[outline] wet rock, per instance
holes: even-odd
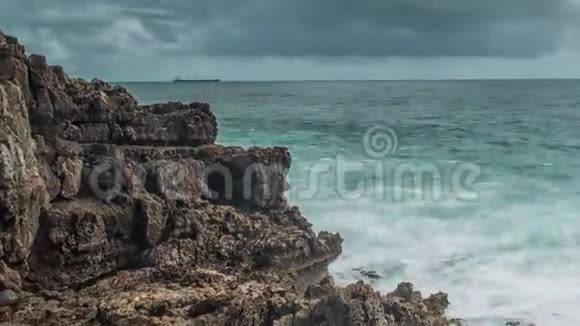
[[[375,271],[373,270],[366,270],[362,268],[353,268],[352,270],[355,272],[357,272],[364,277],[371,280],[377,280],[382,278],[382,276]]]
[[[405,282],[398,285],[397,289],[391,295],[402,299],[407,301],[411,301],[413,299],[414,291],[413,285],[410,283]]]
[[[306,297],[311,299],[298,315],[298,322],[303,325],[393,325],[392,318],[384,312],[381,302],[381,297],[379,293],[374,291],[370,286],[361,282],[344,288],[336,288],[330,281],[326,280],[319,285],[315,285],[308,290]],[[316,295],[312,295],[313,291]]]
[[[527,323],[523,321],[513,320],[511,321],[506,321],[505,324],[507,326],[535,326],[535,324],[531,323]]]
[[[436,294],[427,299],[423,299],[420,293],[414,290],[412,284],[408,283],[401,283],[394,292],[388,294],[381,299],[385,313],[391,315],[395,321],[395,325],[408,325],[429,326],[427,325],[441,326],[448,325],[448,321],[445,316],[445,310],[448,306],[447,295],[442,293]]]

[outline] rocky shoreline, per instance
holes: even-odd
[[[291,154],[283,147],[246,149],[215,144],[218,126],[209,105],[202,103],[172,103],[142,106],[125,89],[96,80],[89,82],[67,76],[62,67],[48,65],[43,55],[27,55],[17,39],[0,33],[0,322],[18,325],[446,325],[453,323],[445,317],[448,296],[441,292],[425,299],[408,283],[402,283],[394,292],[382,295],[362,282],[342,288],[334,285],[326,269],[341,253],[342,240],[339,235],[323,232],[316,234],[298,208],[289,206],[284,197],[286,174],[291,165]]]

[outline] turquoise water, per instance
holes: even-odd
[[[424,81],[418,82],[309,82],[174,84],[126,84],[143,103],[170,101],[206,101],[211,103],[219,121],[220,130],[218,143],[247,146],[283,145],[290,148],[294,161],[290,177],[289,201],[300,206],[317,230],[337,231],[345,238],[344,253],[330,268],[338,282],[344,283],[363,278],[358,269],[375,271],[381,279],[369,280],[380,290],[392,290],[399,281],[411,281],[424,292],[448,291],[452,303],[449,314],[480,322],[507,319],[524,319],[543,325],[580,325],[580,153],[580,81]],[[371,131],[382,130],[383,143],[370,143]],[[432,174],[414,184],[412,178],[426,169]]]

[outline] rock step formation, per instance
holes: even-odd
[[[343,288],[336,287],[327,274],[327,267],[342,252],[340,235],[323,232],[316,234],[297,208],[288,206],[284,196],[291,157],[286,148],[249,148],[229,147],[216,144],[217,124],[209,105],[201,103],[172,103],[142,106],[123,88],[95,80],[88,82],[67,76],[61,67],[48,65],[43,55],[27,55],[17,39],[0,33],[0,322],[19,325],[384,325],[448,325],[444,312],[448,304],[446,295],[441,293],[425,299],[408,284],[402,284],[393,294],[381,295],[362,282]]]

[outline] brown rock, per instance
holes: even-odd
[[[211,192],[210,198],[215,201],[254,208],[274,207],[285,204],[284,193],[286,189],[286,176],[292,159],[286,148],[279,147],[273,148],[252,148],[247,151],[237,148],[229,148],[211,147],[197,154],[208,162],[206,170],[208,187]]]
[[[412,284],[408,283],[401,283],[395,291],[387,295],[382,298],[382,304],[385,312],[393,317],[397,325],[438,326],[444,326],[448,325],[448,321],[445,317],[444,313],[449,303],[445,294],[441,293],[434,295],[427,299],[423,299],[420,293],[413,290]]]
[[[190,200],[196,198],[200,198],[207,193],[207,189],[204,179],[204,164],[200,161],[189,159],[173,161],[162,160],[149,162],[145,166],[147,176],[146,187],[148,191],[156,194],[167,200]]]
[[[165,214],[163,205],[161,201],[156,195],[144,194],[137,199],[137,227],[138,237],[143,244],[150,246],[156,245],[161,239],[167,223],[167,215]]]
[[[49,195],[51,201],[57,198],[61,191],[61,182],[54,172],[52,168],[48,162],[40,158],[39,159],[38,166],[40,175],[44,181],[46,186],[46,189]]]
[[[0,289],[6,289],[17,290],[21,288],[22,282],[20,274],[16,271],[10,268],[2,261],[0,261]]]
[[[16,73],[16,61],[10,50],[7,48],[0,48],[0,81],[5,80],[14,80]]]
[[[105,274],[126,266],[134,257],[136,246],[131,244],[134,223],[131,212],[118,205],[108,205],[98,201],[82,199],[69,202],[56,202],[47,210],[42,219],[43,227],[36,242],[31,260],[32,267],[30,278],[42,284],[44,288],[55,289],[67,286],[77,286]]]
[[[4,250],[5,259],[11,263],[26,265],[25,261],[28,256],[38,228],[38,219],[42,209],[48,204],[49,195],[46,190],[46,186],[40,174],[37,161],[34,152],[34,142],[31,136],[26,103],[21,91],[15,84],[9,81],[0,81],[0,237]]]
[[[72,199],[76,197],[79,192],[81,186],[83,162],[80,158],[72,158],[61,156],[60,155],[57,159],[55,168],[62,181],[61,185],[61,189],[60,196],[66,199]]]

